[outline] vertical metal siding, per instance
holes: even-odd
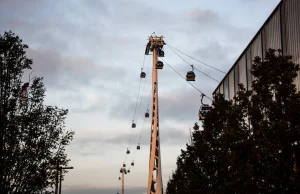
[[[270,20],[266,25],[265,27],[266,37],[266,49],[272,48],[273,49],[281,49],[282,44],[281,43],[281,36],[280,19],[280,11],[279,8]]]
[[[236,63],[234,69],[234,74],[235,78],[234,76],[235,88],[235,93],[237,93],[239,89],[238,87],[239,81],[239,65],[240,64]]]
[[[262,58],[262,49],[261,38],[261,34],[259,34],[253,42],[251,46],[251,53],[252,55],[251,60],[253,61],[256,56],[260,56],[258,57]]]
[[[220,86],[220,94],[224,94],[224,89],[223,82]]]
[[[300,64],[300,0],[287,0],[285,2],[286,6],[285,4],[286,11],[285,9],[286,17],[286,28],[287,34],[286,32],[287,38],[287,54],[293,56],[293,60],[295,64]],[[298,90],[299,91],[300,89],[300,76],[298,71],[298,75],[295,83]]]
[[[254,41],[252,42],[251,49],[251,61],[253,65],[253,61],[256,56],[260,57],[261,59],[262,57],[262,48],[261,33],[259,33],[256,37]],[[254,77],[252,74],[252,79],[253,81]]]
[[[242,83],[243,84],[245,88],[247,88],[247,84],[246,69],[246,60],[245,53],[239,61],[239,83]]]
[[[251,47],[247,50],[246,55],[246,66],[247,70],[246,68],[247,74],[247,89],[250,90],[251,90],[252,82],[252,76],[251,71],[252,67],[251,54]]]
[[[232,69],[232,70],[229,74],[229,99],[233,99],[233,98],[235,94],[235,90],[234,86],[235,88],[234,77],[234,69]]]
[[[281,32],[282,46],[282,50],[284,55],[286,55],[287,51],[286,38],[286,24],[285,3],[283,2],[280,7],[280,16],[281,28]]]
[[[229,100],[229,81],[227,76],[226,79],[225,78],[223,85],[224,83],[224,94],[225,100]]]

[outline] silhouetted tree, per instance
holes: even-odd
[[[67,110],[45,105],[43,103],[45,95],[45,88],[41,78],[34,78],[31,83],[22,84],[21,80],[25,70],[31,69],[32,60],[27,58],[26,53],[27,45],[22,43],[21,39],[10,31],[0,35],[0,189],[1,193],[46,193],[49,188],[53,187],[54,181],[55,171],[50,168],[55,167],[57,162],[62,165],[66,165],[69,161],[65,152],[65,148],[73,138],[74,132],[65,131],[64,121],[68,112]]]
[[[228,101],[220,94],[215,94],[213,104],[214,108],[207,116],[204,122],[202,131],[195,130],[193,134],[193,145],[187,145],[186,151],[182,151],[180,158],[184,158],[174,173],[168,184],[167,194],[179,194],[178,189],[174,189],[182,186],[184,181],[186,193],[292,193],[297,193],[300,189],[300,110],[300,93],[296,91],[294,83],[300,66],[293,64],[291,56],[283,56],[280,50],[269,49],[266,53],[264,60],[258,57],[253,61],[252,72],[254,78],[252,86],[253,91],[247,91],[241,83],[238,92],[233,100]]]

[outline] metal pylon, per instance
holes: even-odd
[[[158,48],[162,48],[164,44],[163,37],[159,37],[155,36],[149,36],[149,42],[146,49],[153,52],[153,60],[152,83],[152,119],[151,132],[150,147],[149,168],[148,185],[147,194],[163,194],[163,186],[162,180],[161,161],[160,143],[159,126],[159,115],[158,92],[158,81],[156,65],[158,57]]]

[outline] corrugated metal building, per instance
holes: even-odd
[[[261,28],[250,42],[246,48],[226,75],[220,83],[213,93],[219,92],[224,94],[225,99],[232,99],[237,91],[237,87],[238,83],[243,83],[247,89],[251,88],[251,83],[253,78],[250,71],[252,62],[255,56],[263,57],[266,49],[270,48],[277,49],[282,49],[284,54],[292,55],[294,63],[300,64],[300,0],[282,0],[275,9]],[[300,75],[299,73],[295,83],[298,90],[300,90]]]

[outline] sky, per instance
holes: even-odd
[[[117,194],[119,171],[124,161],[128,167],[133,159],[136,165],[130,168],[131,172],[125,176],[125,193],[138,194],[146,193],[148,178],[150,134],[150,119],[144,120],[144,114],[148,107],[149,96],[151,91],[151,56],[146,56],[144,62],[144,54],[148,36],[155,32],[158,36],[163,35],[167,43],[195,58],[221,70],[227,72],[279,2],[279,0],[168,0],[58,0],[0,0],[0,34],[11,30],[23,39],[24,43],[28,44],[27,56],[33,59],[34,76],[44,77],[44,82],[47,90],[44,104],[57,106],[70,110],[66,122],[66,129],[75,131],[74,139],[66,151],[71,160],[70,165],[75,169],[68,172],[63,183],[63,194]],[[176,158],[189,140],[189,128],[198,120],[197,116],[200,105],[200,93],[187,83],[166,64],[158,73],[159,85],[159,105],[162,171],[164,190],[171,173],[176,167]],[[183,76],[192,69],[165,45],[165,60]],[[209,97],[219,83],[196,71],[196,81],[192,84]],[[183,55],[187,62],[220,82],[225,75]],[[135,121],[137,128],[131,130],[131,125],[134,115],[140,81],[139,75],[143,66],[147,76],[141,83],[140,96]],[[126,148],[131,149],[131,154],[126,156]],[[136,150],[137,143],[141,143],[141,150]],[[210,103],[209,99],[204,99],[205,103]],[[132,139],[129,145],[130,134]]]

